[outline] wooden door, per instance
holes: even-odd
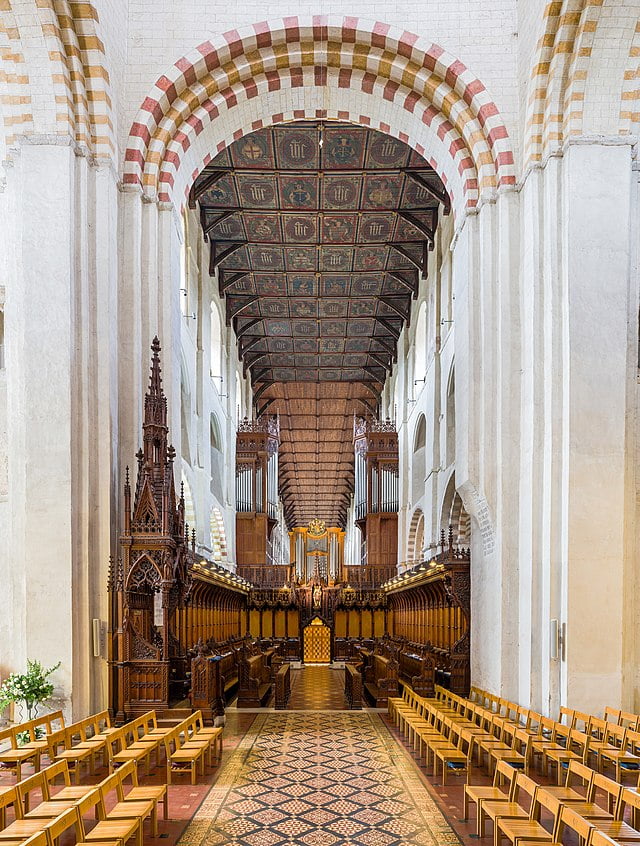
[[[303,659],[304,663],[330,663],[331,659],[331,630],[319,618],[315,618],[304,630],[303,637]]]

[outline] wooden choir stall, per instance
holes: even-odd
[[[124,518],[118,559],[111,562],[108,588],[110,595],[110,700],[116,719],[120,721],[152,709],[162,711],[186,700],[191,686],[191,663],[187,651],[203,637],[236,638],[246,629],[246,598],[250,589],[244,580],[196,556],[194,535],[185,524],[185,505],[183,495],[177,496],[174,481],[175,450],[168,444],[167,403],[162,387],[159,340],[155,338],[152,345],[151,377],[144,404],[143,445],[137,456],[137,474],[133,493],[127,468],[124,489]]]
[[[433,695],[433,684],[438,683],[461,695],[468,695],[470,682],[470,549],[454,546],[451,529],[447,540],[442,532],[439,554],[387,582],[383,587],[390,609],[390,632],[389,643],[397,646],[400,678],[424,696]]]

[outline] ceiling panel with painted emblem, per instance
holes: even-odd
[[[375,414],[381,389],[397,355],[397,339],[410,317],[412,303],[425,279],[439,214],[449,214],[450,203],[441,181],[427,162],[401,140],[364,127],[330,121],[284,123],[245,136],[217,155],[198,176],[190,194],[191,208],[198,208],[203,231],[210,248],[210,271],[225,299],[227,323],[234,328],[243,365],[252,382],[256,413],[279,411],[282,435],[280,485],[289,525],[304,525],[317,515],[331,525],[342,525],[353,487],[352,414]],[[325,479],[323,467],[332,469]]]

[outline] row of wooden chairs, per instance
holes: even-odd
[[[493,785],[464,785],[464,819],[468,818],[469,804],[476,804],[477,836],[483,837],[486,819],[491,819],[494,825],[494,845],[499,846],[504,835],[514,844],[560,842],[564,826],[571,828],[585,845],[640,841],[637,825],[640,818],[640,791],[629,789],[589,767],[565,746],[549,747],[552,760],[563,761],[568,769],[564,786],[539,785],[524,772],[530,756],[512,751],[515,758],[510,755],[509,748],[470,717],[482,716],[494,725],[497,714],[439,688],[436,699],[427,700],[406,689],[402,697],[389,702],[390,715],[416,750],[424,744],[433,757],[435,776],[437,759],[443,763],[443,785],[447,766],[465,767],[469,774],[474,743],[486,752],[495,766]],[[537,731],[527,731],[528,725],[521,727],[519,715],[507,713],[505,719],[512,721],[514,736],[520,735],[525,744],[549,742]],[[551,814],[553,828],[549,832],[540,823],[541,807]],[[574,728],[565,735],[570,747],[584,733]],[[601,790],[608,801],[604,809],[595,800],[596,790]],[[632,809],[632,826],[623,820],[626,806]],[[528,808],[519,804],[519,792],[529,797]],[[573,788],[576,781],[581,785],[580,791]]]
[[[149,819],[153,837],[158,836],[158,803],[164,802],[166,818],[166,785],[138,786],[135,761],[129,762],[94,786],[72,786],[66,761],[60,761],[21,781],[1,797],[3,809],[13,805],[16,819],[7,826],[5,817],[0,832],[0,846],[22,846],[25,842],[32,846],[53,846],[61,834],[74,827],[77,843],[102,844],[106,842],[122,846],[134,838],[137,846],[142,846],[143,840],[142,834],[144,821]],[[89,831],[85,826],[84,818],[92,810],[98,821]],[[41,796],[41,801],[31,809],[29,800],[35,792]],[[55,781],[62,775],[65,786],[54,792]],[[132,787],[125,793],[124,782],[130,778]]]
[[[606,706],[603,718],[573,709],[562,707],[557,721],[473,687],[471,701],[495,714],[497,718],[518,724],[543,736],[533,747],[534,754],[542,754],[545,772],[548,764],[556,766],[559,784],[570,759],[578,759],[601,772],[608,766],[614,767],[616,781],[622,781],[625,774],[630,773],[635,776],[640,772],[640,716]]]

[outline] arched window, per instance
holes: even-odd
[[[422,499],[424,492],[426,469],[426,417],[421,413],[415,431],[413,453],[411,460],[412,474],[412,490],[411,492],[412,502],[417,503]]]
[[[462,546],[470,546],[471,521],[460,496],[456,489],[455,482],[455,474],[452,474],[446,489],[442,507],[441,518],[441,527],[448,537],[449,527],[453,532],[453,540],[454,544]]]
[[[214,379],[215,388],[221,389],[223,370],[222,357],[223,348],[222,337],[222,328],[220,314],[216,304],[212,301],[211,308],[211,375]]]
[[[191,410],[191,398],[187,370],[183,360],[181,368],[181,453],[184,460],[191,466],[190,430]]]
[[[423,413],[421,414],[415,430],[414,445],[414,452],[422,448],[426,447],[426,419]]]
[[[236,403],[237,417],[238,421],[242,419],[245,413],[244,406],[244,401],[242,389],[242,384],[240,375],[236,370]]]
[[[419,393],[422,388],[426,377],[427,361],[427,340],[426,335],[427,305],[423,302],[419,310],[416,324],[414,340],[414,369],[413,367],[415,393]]]
[[[421,561],[423,556],[424,538],[424,515],[422,509],[417,508],[413,514],[410,526],[407,551],[408,557],[408,566],[411,566],[413,562]]]
[[[210,515],[210,521],[211,543],[213,558],[214,561],[226,567],[228,563],[228,556],[225,527],[222,513],[217,507],[212,507]]]
[[[224,468],[223,443],[216,415],[212,414],[210,424],[210,446],[211,468],[211,475],[210,490],[212,495],[220,502],[224,502]]]
[[[450,466],[454,462],[455,456],[455,376],[454,368],[452,367],[447,391],[446,412],[446,467]]]
[[[182,474],[182,480],[185,504],[185,523],[188,524],[190,536],[192,530],[196,528],[196,518],[194,501],[191,488],[184,472]]]

